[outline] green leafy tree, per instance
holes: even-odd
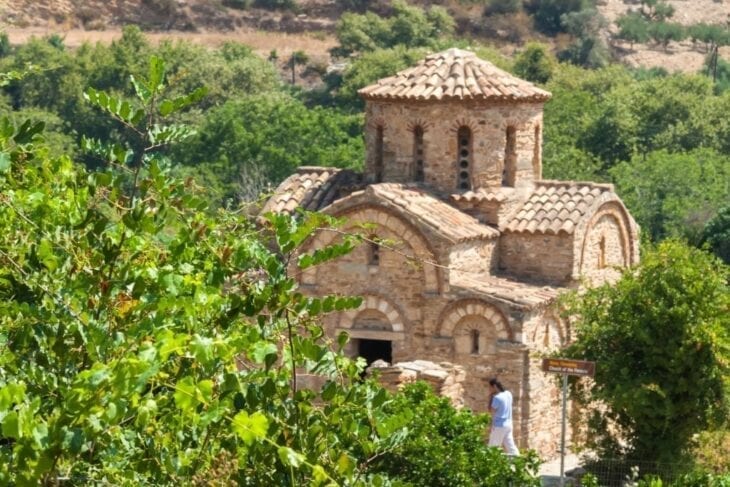
[[[707,222],[702,232],[701,243],[708,245],[710,249],[715,255],[723,260],[726,264],[730,264],[730,206],[725,206],[718,211],[716,215]]]
[[[663,0],[640,0],[641,7],[640,12],[647,20],[662,22],[672,17],[675,12],[674,7],[670,4]]]
[[[694,43],[699,42],[704,43],[706,52],[710,53],[714,46],[721,45],[725,45],[725,43],[730,42],[730,36],[728,33],[728,29],[718,24],[697,23],[692,25],[687,28],[687,33]]]
[[[621,454],[636,459],[675,462],[689,452],[693,435],[727,420],[730,401],[730,335],[730,294],[728,287],[729,270],[709,254],[676,241],[666,241],[643,256],[639,268],[627,270],[616,284],[587,290],[567,304],[567,315],[574,319],[575,341],[565,352],[570,356],[597,362],[594,384],[576,397],[585,403],[603,404],[605,408],[597,410],[589,424],[591,443],[603,453]]]
[[[548,46],[538,43],[528,43],[516,56],[514,62],[514,72],[519,76],[530,81],[544,84],[547,83],[556,67],[557,61],[554,56],[550,53]]]
[[[594,8],[587,8],[567,13],[561,16],[561,22],[564,31],[575,37],[573,43],[559,53],[559,59],[590,68],[599,68],[607,65],[610,60],[610,53],[601,34],[607,23],[604,17]]]
[[[271,216],[268,223],[278,254],[270,252],[247,221],[231,213],[212,218],[190,184],[174,178],[154,149],[190,136],[190,131],[165,119],[203,95],[202,90],[178,98],[162,98],[166,75],[162,61],[153,57],[148,77],[133,79],[138,102],[130,103],[93,89],[86,90],[88,100],[140,137],[139,147],[86,141],[86,148],[106,157],[109,164],[100,172],[86,173],[65,156],[54,160],[34,148],[44,124],[27,122],[16,128],[5,121],[0,125],[0,181],[2,192],[1,292],[0,413],[3,417],[0,446],[0,480],[13,485],[57,485],[63,478],[75,483],[180,485],[190,483],[196,474],[205,480],[214,470],[230,481],[255,485],[360,483],[358,460],[392,447],[381,441],[403,426],[393,419],[393,429],[374,429],[365,412],[379,409],[373,398],[383,391],[367,383],[351,384],[360,368],[325,346],[315,317],[323,312],[357,306],[359,299],[334,297],[319,299],[302,297],[287,274],[286,257],[324,221],[320,218],[306,222]],[[294,367],[329,377],[323,397],[344,407],[329,411],[313,405],[314,392],[298,389]],[[299,267],[310,266],[353,248],[349,239],[338,247],[300,256]],[[357,423],[362,430],[337,429]]]
[[[653,22],[649,24],[649,34],[652,40],[663,46],[666,51],[669,43],[673,41],[677,42],[686,38],[686,33],[684,28],[681,24],[661,21],[657,22]]]
[[[382,78],[393,75],[397,72],[411,66],[422,58],[426,53],[426,49],[410,49],[400,46],[388,49],[379,49],[365,53],[350,62],[342,74],[341,78],[331,85],[330,89],[336,89],[336,100],[340,106],[344,105],[354,111],[361,111],[365,105],[357,92],[358,90]]]
[[[90,87],[84,97],[132,134],[130,145],[85,139],[84,147],[107,160],[97,172],[88,172],[65,156],[50,158],[41,145],[43,123],[0,121],[0,268],[0,483],[11,485],[208,485],[211,481],[239,485],[405,485],[397,477],[369,471],[369,466],[401,445],[411,422],[421,422],[411,411],[391,406],[393,398],[374,382],[358,380],[363,365],[340,354],[348,337],[343,334],[332,344],[318,322],[322,314],[356,308],[362,300],[343,296],[308,297],[299,292],[290,271],[299,271],[348,253],[360,239],[348,234],[335,245],[302,253],[299,246],[315,233],[338,223],[325,215],[266,215],[258,228],[238,212],[209,212],[192,181],[175,178],[158,148],[191,137],[191,129],[172,121],[173,114],[200,100],[205,90],[167,98],[164,62],[153,57],[147,76],[132,78],[136,97],[130,102]],[[504,456],[494,456],[493,470],[503,472],[502,485],[511,478],[533,478],[523,467],[513,467]],[[317,375],[325,382],[321,387],[303,388],[296,371]]]
[[[401,0],[395,0],[392,6],[392,14],[386,18],[381,17],[374,13],[368,12],[364,15],[348,13],[344,13],[337,25],[336,31],[339,45],[331,51],[336,56],[345,57],[355,53],[361,54],[380,48],[388,48],[400,45],[410,48],[433,46],[440,38],[449,37],[453,32],[455,24],[453,19],[443,7],[433,6],[427,10],[412,6]]]
[[[578,12],[593,6],[593,2],[586,0],[531,0],[524,3],[527,10],[533,13],[536,26],[541,32],[552,35],[563,32],[563,27],[562,16],[573,12]]]
[[[4,31],[0,31],[0,58],[7,56],[12,52],[12,46],[10,42],[8,34]]]
[[[644,43],[648,41],[650,37],[649,32],[649,22],[641,14],[634,12],[630,12],[618,18],[616,25],[618,26],[619,30],[616,36],[620,39],[630,42],[632,50],[635,43]]]
[[[309,61],[309,56],[303,51],[300,50],[293,52],[288,62],[292,75],[292,85],[294,85],[296,81],[296,67],[304,65]]]
[[[671,236],[680,236],[697,243],[707,222],[730,198],[730,189],[726,183],[730,178],[730,160],[727,156],[708,149],[698,149],[688,153],[670,153],[666,151],[651,152],[645,156],[636,156],[629,162],[619,164],[611,171],[617,186],[617,190],[643,230],[655,241]]]
[[[407,386],[387,407],[395,414],[407,411],[420,420],[412,422],[402,442],[389,453],[373,461],[369,470],[401,479],[412,485],[427,485],[433,487],[453,487],[518,485],[526,487],[541,485],[534,474],[538,468],[534,451],[505,463],[502,449],[487,447],[484,440],[484,432],[488,427],[488,415],[475,415],[466,410],[457,411],[446,398],[436,396],[428,384],[420,382]]]
[[[484,10],[485,15],[497,15],[514,14],[520,12],[522,9],[522,0],[488,0]]]
[[[278,184],[301,165],[312,165],[357,168],[364,158],[364,145],[362,137],[362,115],[344,114],[334,109],[318,107],[309,109],[300,101],[286,94],[269,94],[271,95],[236,99],[210,111],[201,125],[199,133],[173,150],[174,156],[184,164],[192,168],[201,181],[205,181],[213,199],[217,204],[240,201],[242,195],[257,197],[257,192],[244,186],[260,179],[259,189]]]

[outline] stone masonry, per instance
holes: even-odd
[[[559,293],[586,283],[597,284],[616,277],[617,269],[638,263],[638,228],[611,185],[542,179],[542,109],[550,94],[491,65],[467,51],[452,49],[428,56],[417,65],[360,90],[366,101],[365,124],[366,157],[364,174],[330,168],[304,167],[281,184],[262,211],[291,212],[300,207],[345,219],[342,231],[362,234],[370,240],[336,261],[304,271],[299,279],[302,291],[316,295],[334,293],[364,296],[361,308],[326,317],[325,328],[333,336],[345,330],[350,336],[347,352],[371,362],[456,364],[464,405],[476,411],[487,411],[488,391],[483,380],[496,375],[513,392],[515,433],[519,446],[533,448],[546,457],[555,453],[560,430],[557,381],[540,370],[541,355],[567,344],[571,339],[570,325],[561,319],[554,305]],[[341,234],[322,230],[305,245],[310,250],[337,242]],[[400,369],[384,369],[382,376],[409,375]]]

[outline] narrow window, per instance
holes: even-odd
[[[606,267],[606,240],[605,236],[602,236],[599,243],[599,260],[598,265],[599,269],[602,269]]]
[[[421,126],[416,126],[414,129],[413,154],[414,168],[414,173],[413,177],[416,182],[420,182],[424,181],[424,149],[423,138],[424,132]]]
[[[372,266],[378,266],[380,262],[379,259],[379,253],[380,247],[378,243],[374,240],[378,237],[372,236],[370,238],[371,241],[368,244],[368,264]]]
[[[472,152],[472,137],[471,130],[467,127],[461,127],[458,131],[457,139],[458,155],[458,172],[457,185],[458,189],[467,190],[471,189],[471,174]]]
[[[541,129],[540,124],[536,124],[534,130],[534,137],[533,144],[534,142],[533,153],[533,175],[534,179],[542,179],[541,170]]]
[[[376,130],[375,158],[375,165],[374,169],[375,177],[375,182],[378,183],[383,181],[384,163],[383,159],[384,151],[384,130],[382,126],[378,126]]]
[[[480,349],[479,342],[480,334],[478,330],[471,330],[470,334],[471,340],[471,354],[479,354]]]
[[[502,186],[514,186],[515,182],[516,162],[516,131],[514,127],[507,127],[506,133],[505,150],[505,155],[502,179]]]

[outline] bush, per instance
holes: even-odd
[[[343,14],[337,25],[336,30],[339,46],[333,49],[332,53],[337,56],[344,57],[356,53],[360,54],[379,49],[389,48],[399,45],[410,48],[417,47],[428,47],[433,46],[442,38],[450,36],[453,32],[455,24],[453,19],[443,7],[433,6],[427,10],[412,6],[401,0],[395,0],[393,4],[393,14],[389,17],[383,18],[370,11],[363,15],[348,13]]]
[[[557,62],[555,58],[550,52],[548,46],[538,43],[528,43],[516,56],[514,62],[514,73],[527,80],[538,83],[546,83],[551,77]]]
[[[12,47],[7,33],[3,31],[0,31],[0,58],[8,56],[12,51]]]
[[[660,44],[666,49],[669,43],[673,41],[677,42],[682,40],[687,36],[684,28],[680,23],[658,22],[649,23],[649,35],[651,39]]]
[[[223,0],[222,4],[227,7],[235,9],[239,9],[242,10],[250,8],[254,0]]]
[[[296,0],[253,0],[254,6],[265,9],[274,10],[295,10],[297,6]]]
[[[643,43],[648,41],[650,37],[649,30],[649,22],[641,15],[633,12],[623,15],[615,22],[620,29],[616,36],[620,39],[625,40],[631,43],[632,49],[634,43]]]
[[[578,12],[591,6],[593,4],[588,0],[532,0],[525,3],[526,8],[534,13],[535,25],[541,32],[552,35],[563,32],[562,16],[572,12]]]
[[[487,4],[484,11],[485,15],[494,15],[513,14],[522,10],[522,0],[488,0]]]
[[[727,420],[730,409],[730,320],[729,268],[723,265],[712,255],[677,241],[666,241],[642,255],[642,262],[637,268],[625,271],[617,283],[590,289],[566,302],[566,316],[574,317],[575,342],[564,351],[569,356],[598,362],[592,387],[577,391],[576,400],[585,405],[602,405],[592,411],[588,445],[597,449],[600,456],[611,458],[615,456],[651,462],[680,464],[691,458],[692,436]]]
[[[393,416],[397,417],[407,412],[419,420],[411,422],[403,443],[372,463],[368,471],[387,474],[389,478],[401,480],[415,486],[444,487],[458,487],[487,486],[500,487],[511,485],[526,487],[540,486],[540,482],[536,475],[538,464],[534,452],[523,452],[523,456],[510,459],[498,448],[491,448],[485,445],[485,433],[488,427],[488,415],[475,415],[467,410],[456,410],[446,398],[436,396],[426,383],[420,382],[404,387],[401,394],[394,397],[388,409]]]

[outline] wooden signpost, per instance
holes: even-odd
[[[593,377],[595,372],[595,362],[577,360],[561,358],[544,358],[542,364],[542,370],[547,373],[554,373],[562,375],[562,414],[561,437],[561,450],[560,477],[559,486],[564,487],[565,438],[566,434],[567,387],[567,380],[568,376],[588,377]]]

